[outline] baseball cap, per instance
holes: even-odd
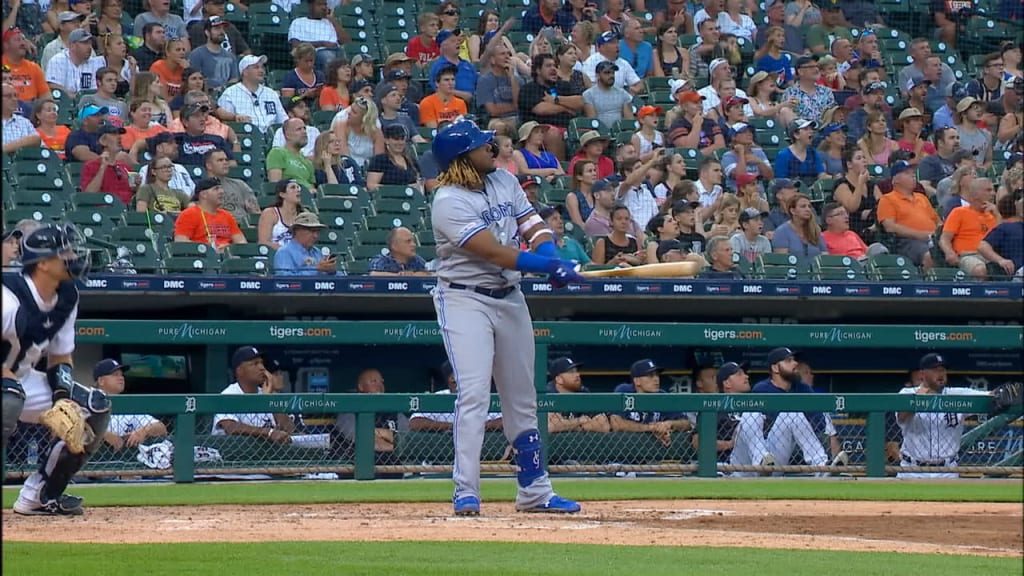
[[[596,73],[602,73],[606,71],[610,71],[617,72],[619,68],[616,63],[605,60],[597,64],[595,69]]]
[[[885,91],[888,86],[885,82],[872,82],[863,88],[862,93],[866,94],[878,91]]]
[[[762,212],[752,207],[748,207],[741,212],[739,216],[739,223],[747,222],[756,218],[763,218],[767,216],[767,213]]]
[[[10,238],[16,238],[21,239],[25,234],[20,230],[16,228],[12,228],[11,230],[3,230],[2,240],[5,241]]]
[[[563,374],[584,365],[582,362],[577,362],[569,357],[559,357],[550,362],[548,371],[551,378],[555,378],[559,375]]]
[[[321,229],[328,227],[321,223],[315,213],[307,211],[301,213],[296,216],[292,226],[292,228]]]
[[[697,103],[701,102],[705,100],[704,96],[695,91],[690,90],[685,92],[679,96],[679,101],[685,103]]]
[[[532,185],[541,186],[541,181],[540,177],[531,175],[519,175],[518,179],[520,186],[525,190],[528,186]]]
[[[780,191],[786,189],[794,189],[799,187],[795,181],[787,178],[779,178],[774,180],[769,190],[769,194],[774,196]]]
[[[70,11],[62,11],[58,17],[60,23],[75,22],[84,19],[85,15]],[[7,36],[5,32],[5,41]]]
[[[723,107],[725,109],[739,105],[741,106],[745,105],[749,103],[749,99],[734,96],[726,100]]]
[[[238,65],[239,73],[243,73],[248,67],[259,64],[267,64],[267,57],[263,55],[259,56],[253,55],[248,55],[241,58]]]
[[[460,28],[456,28],[453,30],[441,30],[436,37],[435,41],[438,46],[449,38],[453,36],[461,36],[462,32]],[[372,58],[366,55],[359,55],[366,57],[362,60],[357,60],[360,56],[355,57],[352,62],[353,66],[363,61],[368,60],[372,61]]]
[[[601,46],[608,43],[617,41],[618,37],[615,33],[610,31],[606,31],[599,35],[596,40],[596,45]]]
[[[908,118],[922,117],[923,115],[921,111],[914,107],[910,107],[902,111],[899,115],[898,120],[904,120]]]
[[[772,350],[768,353],[767,360],[767,364],[771,366],[790,358],[796,358],[799,354],[786,347],[780,347]]]
[[[924,77],[914,79],[910,79],[907,84],[907,89],[912,90],[917,87],[922,85],[929,86],[933,83],[929,80],[925,79]]]
[[[213,27],[223,26],[227,26],[228,22],[218,16],[212,16],[204,22],[204,30],[209,29]]]
[[[281,370],[281,366],[280,362],[276,359],[270,358],[264,358],[264,366],[267,371],[272,374],[275,374]]]
[[[363,79],[360,79],[350,83],[349,88],[350,93],[356,93],[368,87],[373,87],[373,84],[367,80]]]
[[[760,176],[744,172],[739,174],[735,177],[736,183],[738,188],[756,181],[760,178]]]
[[[384,64],[386,66],[399,63],[409,62],[413,62],[415,60],[406,56],[404,52],[399,51],[391,54],[385,59]]]
[[[219,178],[210,177],[202,179],[196,183],[195,187],[194,198],[198,199],[200,193],[203,191],[214,188],[221,185],[221,182]]]
[[[368,62],[372,64],[374,62],[374,58],[368,54],[361,53],[356,55],[352,58],[350,63],[352,67],[357,65]],[[437,41],[440,43],[440,40]]]
[[[754,130],[752,126],[744,122],[738,122],[729,126],[729,132],[730,136],[734,136],[744,131],[749,131],[753,134]]]
[[[935,353],[929,353],[922,357],[919,362],[918,367],[919,370],[924,370],[942,367],[946,367],[946,360],[941,354]]]
[[[835,132],[848,130],[846,124],[835,123],[831,123],[822,128],[821,132],[821,136],[827,136]]]
[[[600,192],[608,191],[613,189],[611,183],[606,179],[599,179],[592,184],[591,189],[592,195]]]
[[[678,200],[672,207],[672,212],[673,216],[677,214],[695,210],[701,206],[701,202],[688,202],[684,200]]]
[[[109,113],[109,108],[97,106],[93,104],[88,104],[79,111],[78,118],[80,122],[86,118],[98,115],[105,115]]]
[[[757,72],[752,76],[750,78],[748,82],[749,93],[755,93],[757,84],[763,81],[768,80],[770,76],[767,71],[762,70]]]
[[[802,56],[797,59],[794,66],[796,68],[800,68],[808,64],[812,63],[817,64],[819,57],[812,55],[805,55],[807,56]]]
[[[662,107],[649,105],[645,105],[640,108],[637,113],[637,118],[642,119],[647,116],[654,115],[660,115],[664,111]]]
[[[718,385],[720,385],[734,375],[742,371],[746,371],[749,367],[748,363],[727,362],[718,368],[716,380]]]
[[[91,41],[93,37],[91,33],[87,30],[83,28],[79,28],[74,30],[69,34],[68,39],[68,43],[84,42]]]
[[[605,140],[606,141],[611,140],[607,137],[602,135],[596,130],[591,130],[584,133],[580,138],[580,146],[582,147],[586,146],[592,142]]]
[[[386,97],[390,94],[399,90],[397,86],[393,84],[389,83],[385,83],[376,89],[376,96],[378,100],[380,100]]]
[[[155,155],[156,147],[161,144],[175,142],[174,134],[170,132],[161,132],[146,139],[147,147],[150,153]]]
[[[670,90],[673,95],[681,90],[689,88],[691,84],[689,80],[685,79],[671,79],[669,83]]]
[[[836,113],[842,109],[838,106],[832,106],[823,111],[821,119],[823,125],[827,125],[835,123],[834,118]]]
[[[390,81],[402,79],[407,79],[411,77],[409,73],[402,69],[397,68],[389,71],[386,76],[386,80]]]
[[[959,82],[955,82],[948,85],[943,93],[947,97],[958,101],[967,95],[966,86]]]
[[[842,10],[841,0],[824,0],[822,7],[822,9],[827,10]]]
[[[910,170],[914,170],[914,165],[906,161],[901,160],[892,164],[890,168],[890,174],[893,178],[899,174],[905,171]]]
[[[978,150],[966,149],[961,148],[955,151],[953,155],[951,160],[954,165],[964,160],[974,158],[978,154]]]
[[[632,378],[640,377],[661,372],[662,370],[652,359],[643,359],[633,363],[630,370],[630,374]]]
[[[798,131],[806,128],[817,129],[818,126],[816,122],[803,118],[798,118],[790,123],[787,129],[787,134],[791,137]]]
[[[684,253],[684,248],[682,242],[677,239],[670,239],[670,240],[659,241],[656,251],[656,256],[659,261],[662,258],[669,252],[676,250]]]
[[[204,104],[193,103],[184,107],[181,111],[180,116],[183,120],[188,118],[197,113],[207,113],[210,111],[210,107]]]
[[[111,124],[105,124],[100,127],[98,131],[99,135],[112,134],[122,134],[122,135],[126,133],[126,129],[119,126],[115,126]]]
[[[729,64],[728,60],[721,58],[716,58],[710,62],[709,67],[709,74],[713,75],[716,69],[721,66],[724,65],[728,66]]]
[[[100,361],[94,366],[93,375],[94,381],[101,377],[110,375],[118,371],[124,371],[129,369],[130,365],[120,363],[116,360],[107,358]]]
[[[244,363],[254,359],[263,357],[262,353],[252,346],[244,346],[235,350],[232,356],[231,364],[233,369],[237,369],[238,366]]]

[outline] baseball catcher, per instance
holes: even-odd
[[[72,359],[79,295],[74,279],[86,277],[89,254],[79,245],[75,229],[51,225],[37,229],[22,239],[22,269],[20,274],[4,274],[2,292],[3,448],[19,422],[45,424],[55,436],[40,457],[39,469],[26,480],[14,505],[14,512],[26,515],[82,515],[82,498],[63,494],[72,478],[100,446],[110,418],[110,402],[104,393],[75,382],[72,376]],[[46,355],[46,373],[34,369]]]

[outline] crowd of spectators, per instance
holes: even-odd
[[[254,241],[280,252],[301,237],[302,245],[271,258],[280,274],[337,274],[344,269],[317,247],[319,230],[333,227],[330,218],[317,218],[317,201],[334,185],[356,185],[372,202],[386,187],[407,187],[425,201],[415,223],[392,229],[383,248],[360,267],[379,274],[426,273],[432,266],[415,252],[429,235],[429,199],[438,181],[428,141],[445,123],[469,114],[498,134],[498,166],[518,175],[530,200],[558,231],[562,252],[591,266],[630,266],[683,259],[701,263],[709,277],[744,277],[764,254],[790,254],[805,260],[838,254],[862,261],[884,253],[903,255],[922,271],[954,266],[973,279],[1024,275],[1024,250],[1019,246],[1023,184],[1021,38],[967,43],[942,2],[899,52],[887,40],[909,37],[871,3],[849,1],[717,0],[703,2],[540,0],[510,16],[502,7],[449,1],[418,7],[407,44],[378,58],[364,44],[367,30],[355,30],[342,16],[355,5],[374,13],[378,4],[367,0],[278,2],[275,9],[291,13],[286,36],[292,69],[269,69],[271,59],[252,50],[266,45],[241,30],[227,14],[251,13],[256,5],[234,0],[187,1],[179,17],[167,0],[146,0],[130,15],[120,0],[55,2],[48,5],[4,0],[2,150],[18,158],[25,150],[46,147],[74,168],[76,192],[112,194],[131,210],[177,217],[171,241],[205,243],[216,249]],[[1009,30],[1021,20],[1019,5],[998,6]]]

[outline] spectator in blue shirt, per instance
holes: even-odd
[[[774,169],[775,178],[796,179],[807,179],[811,181],[822,178],[830,178],[825,172],[824,164],[816,149],[811,147],[817,127],[817,123],[806,119],[801,118],[790,123],[787,132],[791,145],[780,151],[776,158]]]
[[[576,23],[576,19],[572,11],[563,10],[561,0],[537,0],[539,1],[522,16],[522,31],[531,34],[537,34],[545,27],[556,27],[561,30],[563,34],[570,34]]]
[[[388,253],[378,255],[371,260],[369,275],[374,276],[390,276],[401,275],[406,276],[410,275],[423,276],[430,275],[426,268],[426,261],[416,253],[416,236],[406,227],[396,227],[389,232],[387,239]]]
[[[297,215],[291,229],[292,233],[292,239],[281,247],[274,255],[274,265],[275,273],[279,275],[307,276],[326,275],[333,275],[337,273],[335,255],[325,256],[315,245],[319,239],[320,231],[327,227],[319,221],[318,217],[313,212],[304,212]]]
[[[628,411],[610,414],[611,430],[621,432],[650,432],[665,446],[671,445],[671,431],[685,431],[691,428],[690,421],[680,412],[650,412]],[[643,359],[632,364],[630,372],[631,382],[618,385],[613,392],[619,394],[653,394],[666,393],[660,387],[660,373],[662,369],[652,359]]]
[[[622,27],[622,38],[619,42],[620,46],[620,57],[630,63],[637,75],[642,78],[652,75],[653,69],[653,47],[650,42],[645,41],[641,22],[631,17]]]
[[[440,51],[440,57],[432,63],[428,77],[431,90],[436,91],[436,77],[441,68],[447,65],[451,65],[457,68],[455,79],[455,95],[465,101],[467,105],[472,104],[478,78],[478,73],[475,66],[467,60],[463,59],[459,56],[460,44],[462,40],[462,30],[457,28],[453,30],[442,30],[435,39]]]

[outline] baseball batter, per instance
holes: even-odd
[[[900,467],[927,467],[956,466],[962,437],[964,420],[968,413],[900,412],[897,416],[897,422],[902,432],[903,440],[900,449]],[[936,353],[930,353],[921,358],[919,364],[920,386],[901,388],[900,394],[979,395],[989,395],[988,392],[962,387],[947,387],[947,373],[945,357]],[[898,473],[897,478],[958,478],[958,473],[907,473]]]
[[[4,274],[2,293],[2,354],[3,388],[2,413],[4,449],[19,420],[29,423],[45,423],[55,435],[39,459],[39,469],[27,478],[13,507],[16,513],[28,515],[82,515],[82,498],[63,494],[71,480],[101,445],[110,420],[110,401],[103,392],[74,382],[72,375],[72,358],[79,294],[73,279],[86,276],[88,257],[77,245],[74,230],[52,225],[39,228],[22,239],[22,274]],[[47,368],[45,373],[35,369],[45,355]]]
[[[763,421],[767,420],[767,444],[776,464],[785,465],[789,463],[796,445],[800,446],[805,461],[812,466],[823,466],[829,461],[810,419],[821,419],[820,413],[785,412],[781,413],[758,414],[758,418]],[[770,373],[769,378],[756,384],[753,389],[753,393],[801,393],[810,394],[814,392],[810,386],[802,381],[797,368],[796,354],[788,348],[780,347],[768,352],[767,363]]]
[[[522,273],[546,274],[557,287],[580,281],[573,262],[560,260],[552,235],[526,197],[515,176],[494,166],[497,149],[492,131],[481,131],[474,122],[460,119],[440,131],[431,144],[440,172],[432,206],[432,221],[437,247],[439,281],[433,296],[444,344],[457,384],[453,437],[455,450],[453,503],[455,515],[471,516],[480,514],[480,462],[492,377],[501,400],[504,431],[515,452],[518,487],[516,507],[517,511],[573,513],[580,510],[579,503],[556,496],[542,465],[534,383],[534,341],[531,317],[519,285]],[[528,242],[534,252],[520,251],[521,242]]]

